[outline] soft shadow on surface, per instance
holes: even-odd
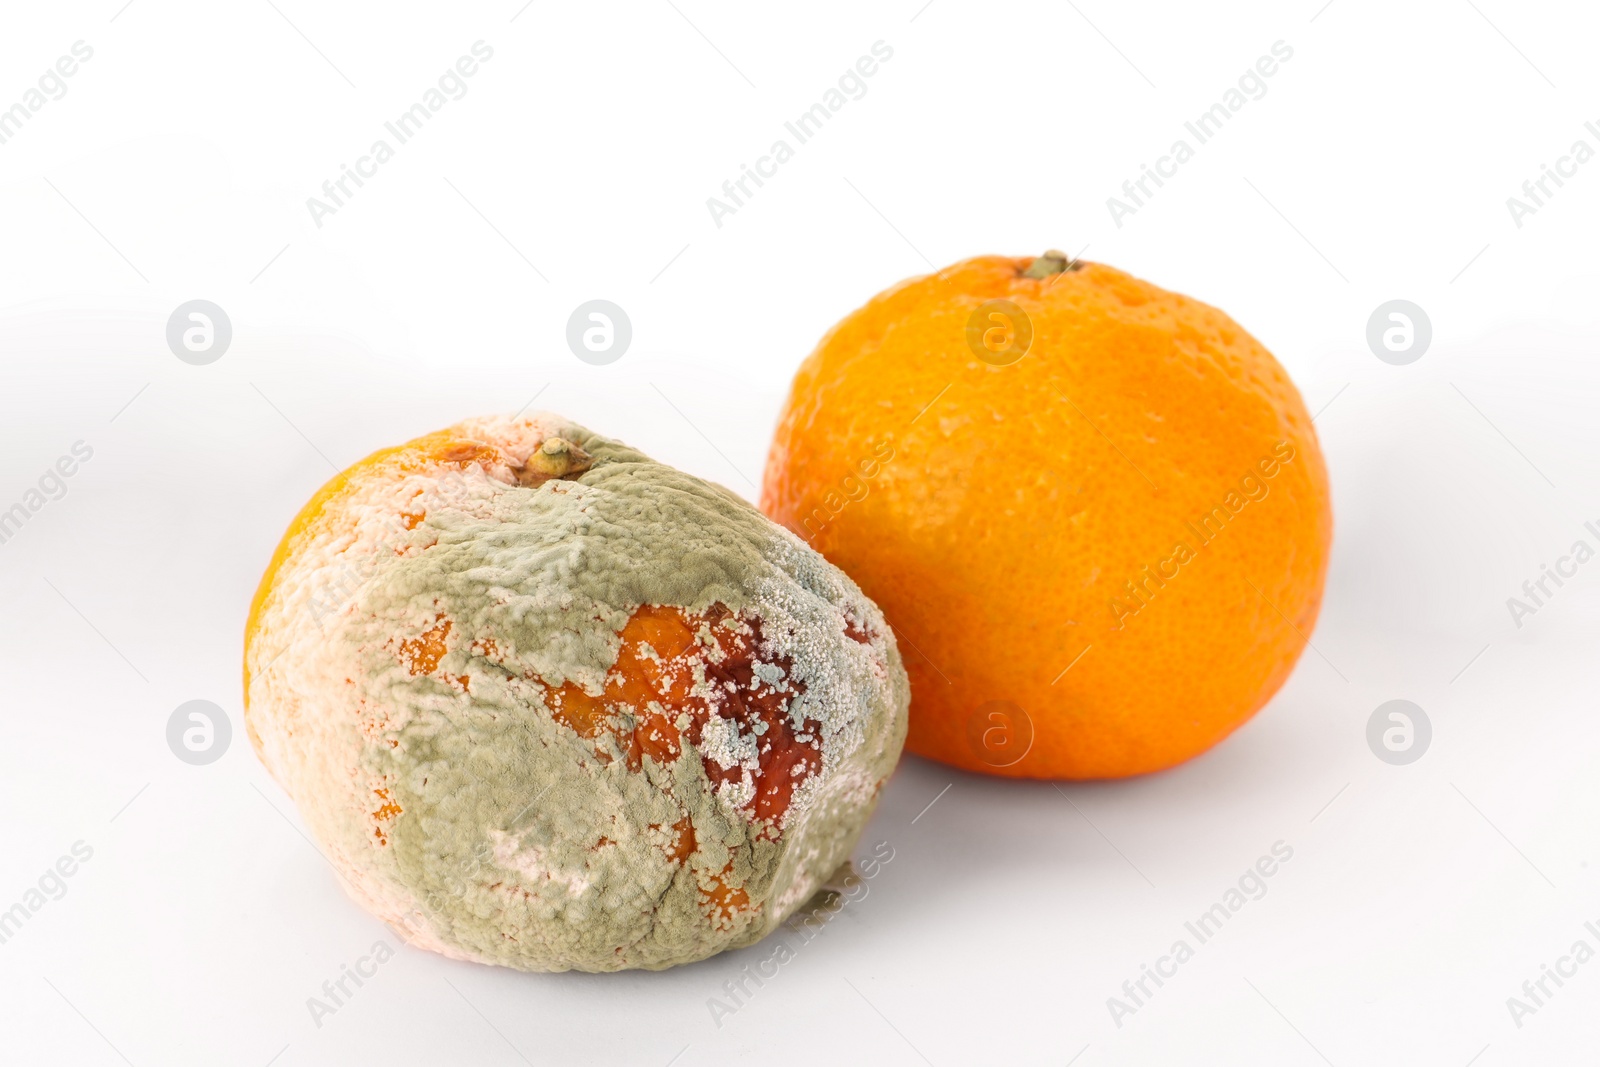
[[[1290,683],[1268,707],[1210,751],[1174,768],[1133,778],[1074,782],[1007,779],[965,772],[910,754],[904,756],[862,840],[863,846],[886,839],[897,849],[893,867],[881,876],[885,885],[915,885],[874,923],[918,929],[928,921],[952,920],[963,908],[1006,893],[1021,906],[1065,907],[1109,897],[1145,894],[1155,903],[1194,879],[1207,883],[1280,837],[1296,835],[1349,778],[1350,751],[1362,738],[1346,721],[1354,712],[1319,686]]]
[[[1338,785],[1328,738],[1340,712],[1326,705],[1311,709],[1281,693],[1261,714],[1215,748],[1173,769],[1133,778],[1079,782],[1007,779],[963,771],[907,753],[902,759],[852,854],[865,888],[821,919],[821,936],[807,940],[789,925],[752,946],[663,971],[537,974],[455,963],[477,982],[492,974],[505,984],[545,997],[570,998],[575,1008],[599,995],[620,1006],[635,998],[690,997],[699,1016],[726,979],[772,955],[781,936],[812,960],[850,951],[853,940],[868,939],[881,949],[972,926],[973,915],[998,906],[1021,910],[1080,911],[1087,916],[1134,901],[1159,910],[1174,894],[1182,901],[1196,894],[1188,882],[1207,887],[1291,829],[1302,827]],[[1261,801],[1288,793],[1304,795],[1304,812]],[[872,864],[888,850],[893,858]]]

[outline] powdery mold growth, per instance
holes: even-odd
[[[353,897],[412,942],[450,956],[530,970],[664,968],[758,941],[811,896],[847,857],[899,755],[907,727],[908,684],[891,634],[877,608],[833,565],[732,494],[552,415],[473,420],[367,458],[326,485],[292,523],[259,588],[245,639],[246,726],[259,757],[294,800]]]

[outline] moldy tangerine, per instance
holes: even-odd
[[[362,460],[327,484],[292,523],[264,576],[246,629],[246,727],[258,755],[295,802],[352,897],[415,944],[458,958],[533,970],[663,968],[757,941],[804,903],[844,863],[899,756],[906,730],[907,682],[894,641],[879,611],[840,570],[732,494],[554,416],[475,419]]]

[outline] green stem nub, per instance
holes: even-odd
[[[1058,250],[1050,250],[1033,260],[1027,270],[1023,272],[1026,277],[1037,279],[1044,279],[1071,270],[1080,270],[1082,264]]]

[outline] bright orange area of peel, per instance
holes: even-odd
[[[1294,385],[1272,354],[1221,311],[1096,263],[1043,278],[1027,276],[1033,258],[984,256],[899,284],[844,318],[819,344],[797,373],[767,461],[761,508],[839,566],[878,604],[899,637],[912,692],[907,749],[970,770],[1020,778],[1120,777],[1169,767],[1204,751],[1246,721],[1282,684],[1305,648],[1321,603],[1332,533],[1329,485],[1312,422]],[[971,327],[1008,322],[989,302],[1004,301],[1026,315],[1032,347],[1000,359],[981,351]],[[1227,523],[1214,537],[1198,526],[1213,514]]]
[[[453,624],[442,616],[437,616],[437,624],[416,638],[405,640],[399,643],[399,657],[412,675],[432,674],[447,651],[447,640]]]
[[[690,818],[686,815],[672,826],[675,836],[671,845],[664,850],[668,861],[680,864],[687,861],[697,847],[697,840]]]

